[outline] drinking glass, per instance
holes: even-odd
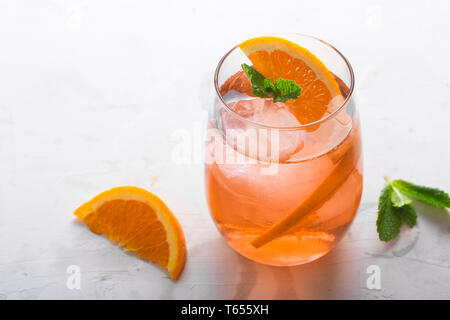
[[[256,98],[239,92],[239,88],[246,85],[241,69],[241,63],[251,64],[237,45],[226,53],[217,66],[214,79],[215,99],[209,109],[208,132],[206,144],[205,174],[207,199],[211,215],[218,229],[231,247],[247,258],[267,265],[288,266],[303,264],[318,259],[330,251],[345,234],[356,214],[361,196],[363,183],[360,126],[359,118],[352,96],[355,83],[351,65],[339,51],[329,44],[312,36],[296,34],[280,34],[275,36],[291,41],[305,48],[318,57],[333,75],[341,94],[334,99],[334,106],[315,122],[303,124],[291,121],[292,116],[286,108],[277,107],[268,99]]]

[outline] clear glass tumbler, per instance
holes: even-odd
[[[355,83],[351,65],[343,55],[331,45],[314,37],[296,34],[275,35],[304,47],[317,57],[330,71],[339,87],[339,93],[320,119],[309,123],[302,123],[292,115],[288,106],[269,99],[255,97],[245,93],[248,82],[240,69],[243,62],[251,64],[238,46],[233,48],[220,60],[215,73],[214,83],[216,97],[210,108],[205,162],[206,192],[209,208],[216,225],[230,246],[245,257],[264,264],[280,266],[298,265],[315,260],[329,252],[343,236],[354,218],[359,205],[363,186],[360,122],[352,96]]]

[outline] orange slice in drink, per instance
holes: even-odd
[[[140,257],[158,264],[167,270],[172,279],[178,278],[184,266],[186,257],[186,247],[183,232],[180,225],[175,217],[165,204],[155,195],[143,189],[135,187],[117,187],[102,193],[80,206],[74,213],[79,219],[85,222],[93,233],[103,234],[112,241],[117,243],[128,251],[133,251]]]
[[[327,111],[332,112],[342,102],[340,89],[332,74],[328,70],[322,62],[308,50],[294,43],[284,39],[276,37],[261,37],[248,40],[239,45],[241,49],[247,56],[250,60],[255,68],[264,76],[273,81],[280,77],[288,80],[292,80],[302,87],[302,92],[298,99],[293,100],[289,100],[285,103],[291,108],[291,112],[295,115],[301,124],[311,123],[320,120]]]

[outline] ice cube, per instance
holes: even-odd
[[[253,122],[251,123],[240,118],[226,110],[222,110],[222,125],[227,137],[227,142],[240,152],[246,155],[259,160],[270,162],[286,161],[292,155],[300,150],[303,146],[304,133],[300,130],[285,130],[265,127],[265,126],[281,128],[290,127],[294,127],[300,124],[295,116],[291,113],[286,105],[280,102],[275,102],[271,99],[254,98],[256,99],[244,100],[229,104],[231,108],[244,118]]]

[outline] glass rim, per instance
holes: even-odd
[[[247,122],[254,126],[268,129],[289,130],[302,129],[314,126],[326,121],[336,116],[343,107],[347,105],[351,98],[354,90],[355,82],[355,78],[352,66],[346,57],[332,45],[316,37],[310,35],[298,33],[283,33],[278,35],[278,36],[283,35],[299,36],[309,38],[322,43],[339,55],[344,62],[350,75],[350,82],[348,95],[341,104],[341,105],[328,115],[314,122],[306,124],[300,124],[295,126],[283,127],[274,126],[268,125],[247,119],[231,108],[225,101],[220,91],[220,87],[218,83],[218,79],[221,68],[224,62],[231,53],[239,47],[239,44],[230,49],[220,60],[215,70],[214,77],[214,84],[215,90],[220,102],[224,105],[226,109],[243,121]],[[267,35],[270,36],[277,36],[277,33],[276,35]]]

